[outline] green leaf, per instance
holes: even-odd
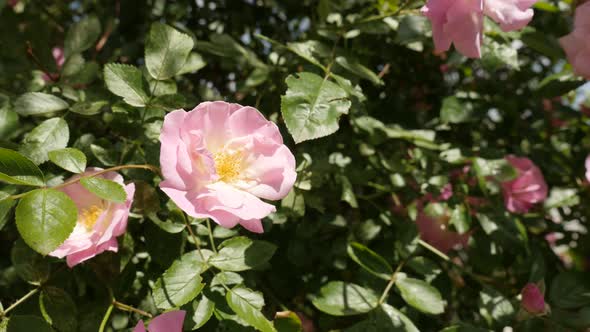
[[[217,273],[211,281],[211,286],[220,285],[234,285],[243,283],[244,279],[243,278],[240,274],[233,272],[228,271],[224,271],[224,272]]]
[[[400,290],[402,298],[411,306],[424,313],[437,315],[444,312],[444,302],[438,290],[424,281],[412,278],[400,278],[395,282],[396,287]]]
[[[36,251],[43,255],[46,255],[54,250],[66,240],[72,232],[76,224],[78,213],[76,205],[65,193],[52,189],[39,189],[30,192],[21,199],[16,209],[16,224],[19,232],[26,243]]]
[[[206,62],[200,54],[196,52],[191,52],[188,57],[185,63],[181,69],[177,74],[177,75],[181,75],[189,73],[194,73],[205,67],[207,63]]]
[[[69,140],[69,130],[67,122],[61,118],[53,118],[45,121],[33,129],[30,133],[26,135],[20,148],[19,152],[31,159],[36,164],[40,164],[48,160],[48,153],[53,150],[62,149],[66,147]]]
[[[262,295],[242,286],[238,286],[227,292],[226,297],[227,302],[230,307],[239,317],[252,326],[263,332],[274,332],[276,331],[272,323],[264,317],[265,316],[260,311],[265,302],[261,301]]]
[[[123,186],[119,183],[96,176],[92,176],[88,177],[82,177],[79,182],[89,191],[101,198],[107,200],[119,203],[123,203],[127,200],[127,195]]]
[[[440,118],[443,123],[463,123],[472,120],[473,108],[470,103],[464,103],[460,101],[457,97],[452,96],[444,99],[442,105],[440,113]]]
[[[590,305],[590,284],[586,275],[582,273],[570,272],[561,272],[552,282],[549,294],[549,298],[552,304],[560,308],[567,309],[572,309]]]
[[[48,280],[51,269],[49,262],[29,247],[20,239],[14,243],[11,252],[11,259],[17,274],[24,280],[30,283],[39,285]]]
[[[182,70],[187,60],[187,58],[194,45],[193,39],[188,35],[179,32],[175,29],[162,23],[154,23],[151,27],[145,50],[145,56],[146,66],[151,76],[156,79],[161,80],[167,79],[172,77]]]
[[[194,324],[190,330],[196,330],[208,322],[212,315],[215,308],[215,303],[206,297],[207,296],[202,295],[201,300],[192,302],[193,313],[192,316],[192,321]]]
[[[85,171],[87,161],[86,157],[83,152],[77,149],[73,148],[66,148],[52,151],[48,153],[48,156],[51,161],[58,166],[73,173],[81,173]]]
[[[168,309],[181,306],[193,300],[201,291],[204,286],[200,274],[206,270],[207,266],[196,250],[185,254],[173,262],[173,263],[156,282],[152,294],[155,305],[161,309]]]
[[[145,90],[144,83],[141,71],[136,67],[129,65],[114,63],[110,63],[104,66],[104,78],[107,88],[114,94],[123,98],[125,102],[132,106],[141,107],[145,106],[149,100],[148,95]]]
[[[15,102],[15,112],[23,116],[36,115],[42,115],[67,109],[69,107],[68,103],[60,98],[53,95],[39,92],[29,92],[20,96]]]
[[[72,112],[83,115],[89,116],[99,114],[104,107],[108,105],[108,101],[104,101],[95,101],[91,102],[89,101],[79,102],[73,105],[70,109]]]
[[[467,324],[460,324],[458,325],[454,325],[446,328],[440,331],[441,332],[491,332],[490,330],[472,326]]]
[[[335,60],[339,65],[353,74],[359,77],[370,81],[374,84],[379,85],[384,84],[380,77],[371,70],[357,61],[356,60],[352,60],[342,56],[338,56]]]
[[[409,318],[397,309],[386,303],[385,303],[371,312],[368,319],[360,322],[349,328],[344,330],[344,332],[367,332],[369,331],[374,332],[419,332],[418,328],[413,323]]]
[[[337,131],[339,127],[338,122],[341,115],[348,113],[351,103],[348,99],[348,94],[339,86],[315,74],[304,72],[297,75],[298,76],[291,75],[287,77],[286,82],[288,89],[285,95],[281,99],[281,110],[287,126],[296,143],[327,136]]]
[[[534,92],[535,95],[544,98],[551,98],[563,95],[571,91],[576,89],[586,83],[586,81],[582,79],[577,78],[571,71],[565,71],[563,72],[554,74],[547,77],[540,82],[537,88]]]
[[[348,245],[347,251],[350,258],[357,263],[366,270],[371,273],[385,280],[389,280],[393,274],[393,270],[386,260],[381,256],[360,243],[353,242]]]
[[[373,291],[358,285],[350,283],[346,283],[341,281],[332,281],[322,287],[317,295],[313,297],[312,302],[315,307],[321,311],[336,316],[343,316],[356,315],[368,312],[377,307],[378,303],[378,297]]]
[[[99,37],[101,32],[101,25],[99,20],[95,15],[90,15],[73,24],[67,32],[64,44],[64,50],[67,57],[71,56],[73,54],[82,52],[93,46],[95,42]]]
[[[0,231],[1,231],[8,221],[10,216],[10,213],[12,209],[16,202],[16,200],[8,198],[10,195],[4,192],[0,192]]]
[[[40,296],[39,301],[41,312],[46,321],[59,331],[64,332],[76,332],[78,324],[77,317],[77,307],[69,294],[62,289],[54,287],[44,287]]]
[[[267,262],[273,255],[277,246],[265,241],[254,241],[245,237],[241,236],[232,238],[221,243],[219,252],[209,259],[210,264],[224,271],[243,271],[257,267]]]
[[[41,318],[37,316],[29,315],[11,315],[6,332],[54,332],[50,325],[49,325]]]
[[[45,184],[43,173],[41,171],[33,162],[15,151],[7,149],[0,148],[0,181],[1,181],[13,184],[35,186],[44,186]]]

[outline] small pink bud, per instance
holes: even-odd
[[[521,292],[522,297],[521,306],[523,308],[528,312],[532,314],[541,314],[545,313],[545,302],[544,297],[538,286],[532,283],[528,283]]]

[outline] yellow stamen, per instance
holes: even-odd
[[[221,151],[214,154],[215,169],[220,181],[230,182],[237,178],[239,174],[241,159],[239,153],[226,153],[225,151]]]
[[[104,212],[104,208],[96,205],[92,205],[92,206],[86,209],[82,209],[78,222],[83,225],[89,230],[93,228],[101,214]]]

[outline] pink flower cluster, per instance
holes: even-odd
[[[574,30],[569,34],[559,39],[559,41],[566,53],[568,59],[574,69],[575,73],[585,78],[590,80],[590,44],[588,41],[590,34],[590,2],[587,2],[580,5],[576,10],[574,20]]]
[[[431,21],[435,47],[437,52],[447,51],[453,43],[458,51],[468,57],[475,58],[481,58],[481,48],[483,37],[483,29],[484,15],[498,23],[503,31],[512,31],[522,29],[530,22],[534,13],[530,7],[538,0],[428,0],[426,4],[420,11]]]
[[[78,209],[78,218],[76,226],[66,241],[48,255],[60,258],[66,257],[67,265],[72,267],[93,257],[105,251],[118,251],[117,237],[121,235],[126,231],[127,221],[135,190],[134,183],[124,185],[122,176],[114,172],[110,172],[96,176],[116,182],[124,186],[127,198],[124,203],[109,202],[90,192],[78,182],[69,185],[60,189],[73,200]],[[72,177],[67,181],[94,174],[102,169],[96,168],[88,168],[85,173]]]

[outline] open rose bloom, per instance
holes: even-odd
[[[177,310],[164,313],[152,319],[148,326],[148,332],[182,332],[183,328],[183,324],[186,313],[184,310]],[[143,321],[139,321],[135,328],[134,328],[133,332],[146,332],[145,326]]]
[[[590,35],[590,2],[585,2],[576,9],[574,20],[574,30],[569,34],[559,39],[559,41],[566,53],[568,59],[574,69],[575,73],[589,80],[590,80],[590,43],[588,39]]]
[[[529,159],[509,155],[504,158],[517,170],[518,175],[515,179],[508,181],[502,183],[502,189],[504,197],[505,207],[510,211],[516,213],[527,213],[535,204],[545,200],[548,193],[548,188],[540,169]]]
[[[133,182],[125,186],[122,176],[114,172],[109,172],[98,176],[118,183],[124,186],[127,198],[123,204],[104,200],[85,189],[79,182],[67,186],[60,189],[72,199],[78,208],[78,216],[77,223],[72,233],[67,240],[49,255],[60,258],[66,257],[67,265],[72,267],[93,257],[105,251],[118,251],[117,237],[121,235],[126,231],[127,221],[135,190]],[[89,168],[81,175],[76,175],[67,181],[97,172],[100,168]]]
[[[254,108],[223,102],[203,102],[191,111],[177,110],[168,114],[165,118],[160,137],[161,143],[160,163],[164,179],[160,185],[161,189],[183,210],[192,217],[212,219],[223,227],[230,228],[238,224],[253,232],[263,233],[261,219],[275,211],[275,207],[261,200],[280,200],[288,194],[296,179],[295,160],[291,152],[283,143],[278,127]]]
[[[453,43],[458,51],[468,57],[480,59],[483,30],[484,14],[498,23],[503,31],[512,31],[522,29],[531,21],[534,13],[531,7],[537,0],[428,0],[426,4],[420,11],[431,21],[435,47],[437,52],[447,51]]]

